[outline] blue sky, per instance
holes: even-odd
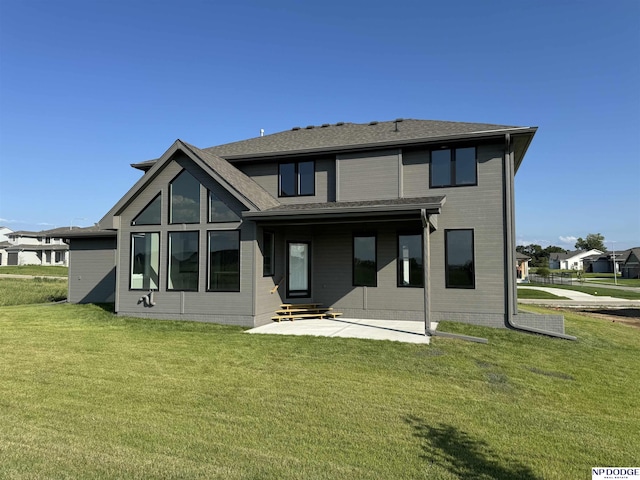
[[[141,175],[128,164],[160,156],[178,137],[201,148],[257,136],[262,127],[268,133],[314,124],[412,118],[477,122],[540,127],[516,179],[517,242],[573,248],[574,238],[601,232],[616,250],[640,245],[640,0],[515,2],[511,1],[305,1],[140,1],[0,0],[0,224],[16,230],[37,230],[70,225],[88,226],[99,220]]]

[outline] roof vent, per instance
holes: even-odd
[[[397,118],[394,122],[395,126],[395,130],[393,131],[399,131],[398,128],[398,123],[402,122],[404,120],[401,118]]]
[[[321,128],[325,128],[330,126],[330,124],[329,123],[325,123],[321,125]]]
[[[337,121],[336,126],[342,126],[346,123],[344,122],[338,122]]]
[[[315,127],[313,125],[309,125],[305,128],[308,129],[312,129]]]
[[[380,122],[376,121],[373,121],[369,122],[370,127],[371,126],[376,125]]]
[[[301,127],[297,126],[295,127],[294,128],[293,126],[292,131],[296,131],[301,129]]]

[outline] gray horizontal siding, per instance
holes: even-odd
[[[346,154],[338,155],[336,163],[337,201],[358,201],[382,199],[391,199],[399,197],[399,166],[400,150],[390,150],[353,154]]]
[[[69,286],[68,301],[72,303],[110,303],[115,301],[116,265],[116,241],[114,236],[113,238],[99,238],[91,239],[75,238],[70,241]]]

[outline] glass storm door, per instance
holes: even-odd
[[[288,242],[287,287],[287,297],[310,297],[310,242]]]

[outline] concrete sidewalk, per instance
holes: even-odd
[[[430,337],[425,335],[424,322],[359,319],[353,319],[343,318],[341,319],[303,319],[291,321],[274,322],[248,330],[247,333],[258,334],[303,335],[383,340],[388,340],[408,343],[429,344]],[[437,322],[432,322],[431,327],[434,331],[437,327]]]
[[[633,300],[623,299],[607,296],[592,295],[568,289],[561,289],[549,287],[527,286],[518,285],[518,289],[527,289],[544,291],[560,297],[565,297],[568,299],[518,299],[518,303],[539,305],[544,306],[586,307],[591,308],[597,307],[612,308],[640,308],[640,300]]]

